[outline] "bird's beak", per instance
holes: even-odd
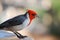
[[[36,17],[40,18],[37,14]]]

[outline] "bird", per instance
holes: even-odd
[[[25,14],[19,15],[10,19],[7,20],[0,24],[0,29],[2,29],[6,30],[11,31],[19,38],[24,38],[28,36],[24,36],[17,32],[18,31],[19,31],[29,26],[32,22],[32,20],[36,18],[37,17],[39,17],[35,11],[33,10],[27,10],[27,12]]]

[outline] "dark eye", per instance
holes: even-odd
[[[32,16],[35,16],[35,14],[32,14]]]

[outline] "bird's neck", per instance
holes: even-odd
[[[33,18],[29,16],[29,13],[27,17],[29,17],[29,21],[30,19],[28,26],[30,25],[33,19]]]
[[[25,15],[27,18],[29,22],[27,26],[29,26],[31,23],[33,19],[33,17],[31,17],[26,11]]]
[[[29,26],[31,24],[32,20],[31,18],[30,21],[28,25]]]

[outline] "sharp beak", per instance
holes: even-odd
[[[36,17],[40,18],[37,14]]]

